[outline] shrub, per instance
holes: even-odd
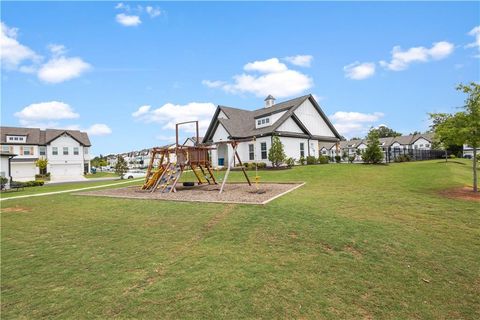
[[[329,157],[329,162],[334,162],[335,160],[333,156],[329,156],[328,159]]]
[[[342,160],[345,161],[347,160],[349,156],[348,155],[345,151],[344,151],[342,155]]]
[[[287,158],[285,162],[286,162],[287,167],[291,168],[292,167],[293,167],[295,163],[295,159],[291,157],[290,157],[288,158]]]
[[[277,136],[273,136],[272,140],[272,144],[269,151],[268,155],[268,159],[272,164],[273,167],[278,167],[284,162],[286,157],[283,144]]]
[[[340,163],[341,161],[341,156],[340,155],[336,155],[335,157],[335,161],[336,163]]]
[[[364,151],[362,155],[362,158],[365,163],[372,163],[374,164],[381,163],[382,159],[383,159],[383,155],[382,151],[380,147],[380,143],[378,134],[377,130],[373,129],[371,129],[367,137],[367,147]]]
[[[49,181],[50,179],[50,173],[46,173],[48,174],[36,174],[35,176],[35,180]]]
[[[262,169],[267,167],[266,163],[264,162],[259,162],[257,163],[258,169]],[[254,167],[255,169],[255,165],[254,163]]]
[[[317,158],[313,156],[308,156],[307,155],[306,160],[307,165],[312,165],[317,163]]]
[[[352,157],[351,155],[348,159],[349,162],[352,163],[353,163],[356,157],[354,154]]]
[[[328,164],[329,162],[329,157],[321,155],[320,157],[319,155],[318,162],[321,164]]]
[[[304,157],[300,157],[299,161],[300,165],[304,165],[305,163],[305,158]]]
[[[42,186],[44,185],[44,181],[40,180],[36,180],[38,181],[28,181],[24,183],[24,187],[31,187],[38,186]]]

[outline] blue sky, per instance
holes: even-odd
[[[301,2],[192,3],[182,2],[1,2],[2,35],[1,125],[76,128],[89,131],[94,154],[116,153],[166,144],[174,139],[173,125],[176,121],[199,119],[204,130],[217,104],[254,110],[262,106],[264,97],[271,92],[280,101],[312,92],[340,132],[348,137],[363,136],[370,126],[384,124],[405,134],[428,128],[427,112],[455,112],[465,98],[453,88],[460,82],[479,81],[480,3],[384,2]]]

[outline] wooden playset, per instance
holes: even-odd
[[[215,148],[211,146],[202,145],[199,140],[199,134],[198,121],[189,121],[176,124],[176,144],[172,147],[159,147],[153,148],[149,164],[147,169],[145,181],[141,189],[148,192],[154,192],[159,191],[163,193],[177,192],[176,186],[183,172],[190,170],[193,172],[197,180],[197,185],[210,184],[218,184],[217,180],[214,175],[210,153]],[[179,126],[193,123],[196,125],[196,140],[194,146],[179,145]],[[234,150],[232,158],[236,157],[241,165],[242,163],[237,152],[238,141],[227,141],[223,143],[229,143]],[[220,193],[222,193],[230,171],[230,166],[229,166],[222,182]],[[250,180],[242,165],[242,170],[249,185],[251,185]],[[196,183],[190,183],[191,186]]]

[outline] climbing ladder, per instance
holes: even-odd
[[[166,167],[161,176],[157,181],[155,185],[151,190],[151,193],[158,189],[163,193],[177,192],[176,191],[175,187],[183,171],[184,165],[168,162]]]

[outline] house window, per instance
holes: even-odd
[[[56,147],[52,147],[52,155],[58,155],[58,148]]]
[[[23,153],[23,155],[31,155],[30,150],[30,148],[24,148]]]
[[[263,142],[260,144],[261,148],[261,156],[262,160],[268,159],[267,158],[267,146],[266,142]]]
[[[268,125],[269,122],[269,118],[265,118],[267,119],[265,120]]]
[[[89,150],[89,148],[88,147],[84,147],[84,154],[88,154]]]
[[[14,137],[14,140],[17,141],[18,141],[18,137]]]
[[[257,123],[257,125],[261,125],[261,120],[258,120]]]
[[[13,141],[13,137],[9,137],[9,141]]]
[[[248,145],[249,149],[249,160],[254,160],[254,145],[252,144],[250,144]]]
[[[74,147],[73,150],[73,154],[75,155],[79,155],[79,148],[78,147]]]
[[[69,154],[68,149],[68,147],[63,147],[63,155],[68,155]]]
[[[304,157],[305,154],[304,149],[304,143],[300,143],[300,157]]]
[[[430,144],[425,144],[425,146],[426,148],[430,147]]]
[[[46,154],[46,147],[42,146],[40,146],[39,149],[39,155],[41,156],[45,156]]]
[[[2,146],[2,151],[5,152],[9,152],[10,148],[9,150],[9,146],[5,145]]]

